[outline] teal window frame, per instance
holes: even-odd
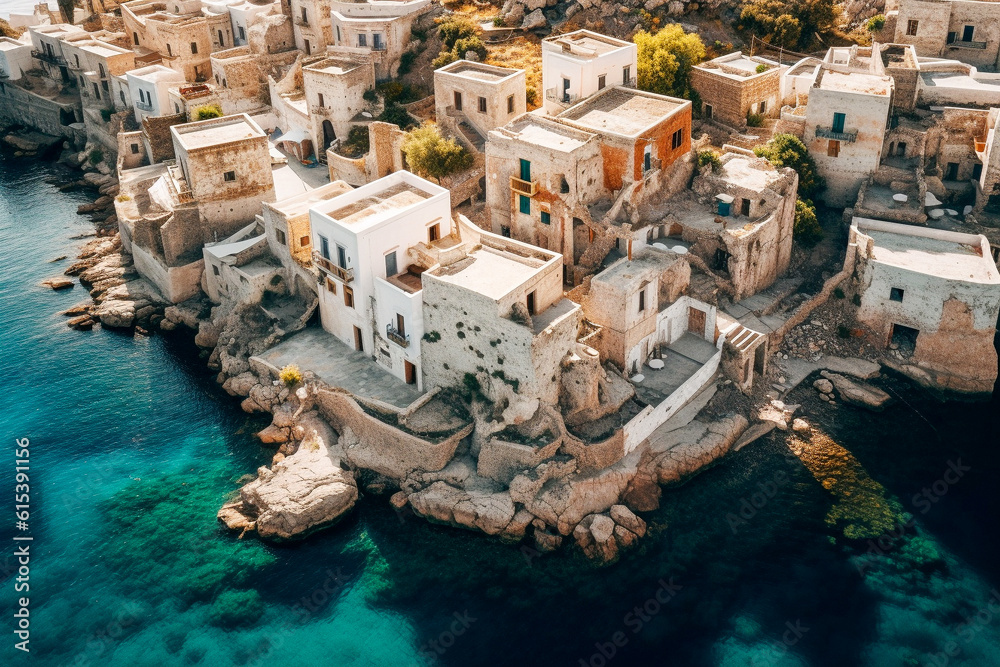
[[[519,195],[519,212],[526,215],[530,215],[530,198],[524,195]]]
[[[542,210],[540,214],[540,219],[542,224],[549,225],[551,224],[551,219],[550,212]]]

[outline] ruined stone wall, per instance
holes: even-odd
[[[289,51],[295,48],[295,40],[292,21],[289,17],[282,14],[265,15],[257,14],[248,30],[248,44],[253,52],[259,54],[265,54]]]
[[[353,124],[352,119],[368,106],[363,97],[365,92],[375,87],[375,66],[370,62],[359,66],[345,73],[336,75],[325,72],[312,70],[307,66],[302,69],[304,91],[308,104],[313,137],[318,143],[324,140],[323,121],[328,120],[331,124],[336,137],[345,142]],[[321,95],[323,104],[319,104]]]

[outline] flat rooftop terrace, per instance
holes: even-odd
[[[544,264],[539,260],[534,260],[484,247],[461,260],[450,265],[437,268],[427,273],[445,282],[480,294],[494,300],[499,300],[536,275]]]
[[[223,119],[219,122],[207,121],[172,126],[172,131],[176,133],[182,147],[189,151],[258,137],[262,138],[267,137],[258,126],[243,116]]]
[[[287,216],[292,217],[305,214],[314,205],[321,202],[330,200],[354,189],[344,181],[334,181],[311,190],[299,195],[279,200],[272,204],[267,204]]]
[[[828,69],[824,69],[818,82],[820,89],[860,94],[888,96],[891,92],[892,78],[859,72],[844,73]]]
[[[565,152],[571,152],[583,146],[593,135],[552,123],[539,121],[535,115],[528,115],[522,120],[516,121],[505,129],[510,132],[517,134],[518,138],[530,144]]]
[[[923,86],[930,88],[946,88],[986,92],[996,95],[1000,94],[1000,78],[981,76],[974,77],[960,72],[924,72],[920,74]]]
[[[761,192],[782,177],[777,171],[756,167],[754,158],[738,155],[728,159],[723,163],[722,168],[717,177],[750,190]]]
[[[936,276],[946,279],[979,282],[1000,282],[1000,276],[991,258],[984,258],[971,246],[956,242],[870,229],[860,226],[860,231],[872,238],[874,243],[873,256],[875,260],[888,265]]]
[[[430,198],[430,194],[405,182],[400,182],[349,204],[325,213],[329,217],[345,225],[351,225],[358,224],[380,215],[403,210]]]
[[[362,63],[344,58],[327,58],[304,67],[305,70],[334,75],[341,75],[350,72],[362,66]]]
[[[582,31],[575,32],[546,39],[543,43],[561,47],[567,45],[572,55],[584,57],[596,57],[629,46],[630,43],[603,35]]]
[[[633,136],[662,121],[681,108],[683,102],[626,88],[613,88],[607,92],[590,98],[564,111],[559,117],[585,128],[622,135]]]
[[[667,398],[712,359],[718,350],[712,343],[691,333],[686,333],[669,346],[661,346],[660,351],[664,367],[656,371],[645,364],[640,371],[644,377],[642,382],[634,384],[637,396],[649,405],[657,405]]]
[[[517,69],[504,68],[462,60],[438,70],[440,72],[488,82],[495,82],[505,79],[522,71]]]

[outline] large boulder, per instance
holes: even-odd
[[[544,27],[548,25],[548,21],[543,13],[542,9],[535,9],[535,10],[526,15],[521,25],[522,29],[531,30]]]
[[[515,507],[509,493],[505,492],[492,493],[464,490],[439,481],[422,490],[412,494],[407,498],[415,513],[434,521],[479,530],[491,535],[501,534],[515,516]]]
[[[859,382],[853,381],[840,374],[822,371],[821,375],[831,382],[842,400],[848,403],[875,410],[881,410],[891,398],[889,394],[875,387]]]

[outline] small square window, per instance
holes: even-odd
[[[286,236],[284,232],[279,229],[275,229],[275,236],[278,243],[282,245],[286,245]]]
[[[197,42],[192,42],[190,45],[192,54],[197,54],[198,52]]]
[[[672,149],[676,149],[680,148],[683,144],[684,140],[684,129],[682,128],[675,131],[672,136]]]
[[[224,173],[224,182],[232,182],[236,180],[235,171],[228,171]]]
[[[138,154],[139,152],[139,145],[137,144],[131,144],[130,146],[132,155],[133,154]]]
[[[840,148],[840,141],[834,140],[830,140],[828,144],[828,157],[838,157]]]
[[[508,238],[512,237],[511,236],[511,229],[509,226],[505,226],[501,225],[501,236]]]
[[[325,284],[328,291],[334,294],[338,293],[337,292],[337,285],[335,281],[328,277],[325,280]]]
[[[640,313],[644,312],[646,307],[645,302],[645,291],[643,290],[639,292],[638,312]]]
[[[300,237],[300,243],[299,241],[300,246],[305,247],[309,246],[310,244],[310,237],[307,235]]]
[[[541,223],[547,225],[551,224],[550,211],[546,211],[542,210],[540,214]]]
[[[218,266],[213,264],[212,267],[214,276],[221,276],[220,271]]]
[[[603,90],[606,86],[606,75],[601,74],[603,75],[599,75],[598,80],[598,90]]]
[[[906,34],[909,36],[913,36],[917,35],[918,28],[919,24],[919,20],[909,20],[907,25],[907,29]]]
[[[891,301],[902,302],[904,295],[904,290],[901,288],[891,288],[889,297]]]
[[[344,286],[344,300],[345,306],[350,308],[354,308],[354,298],[353,291],[351,288]]]

